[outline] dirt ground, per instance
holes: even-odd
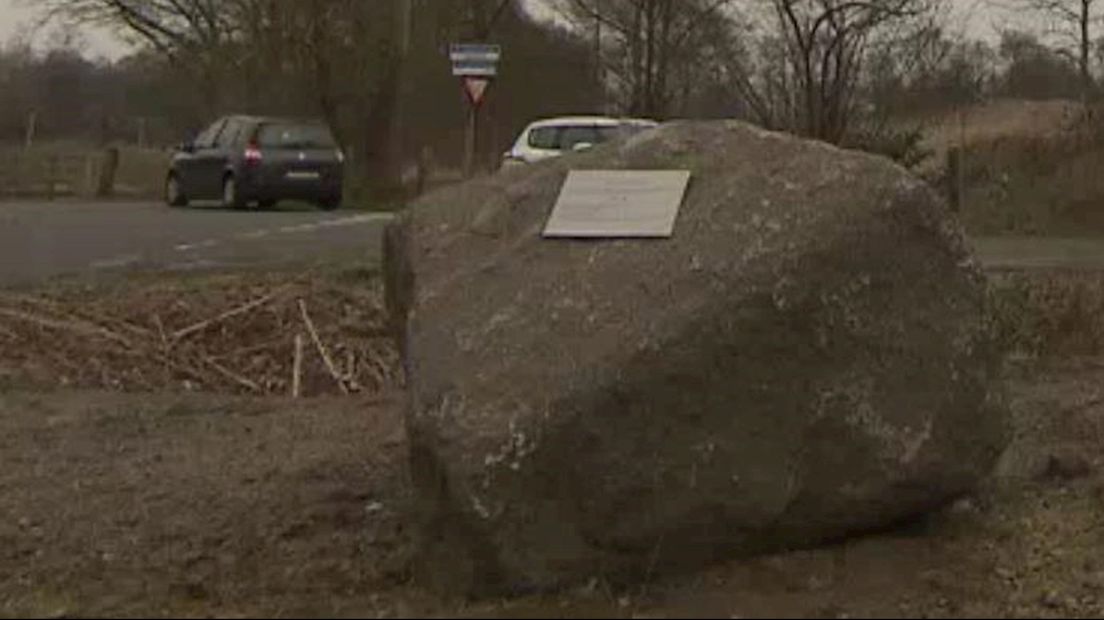
[[[360,274],[296,282],[273,273],[260,280],[227,275],[198,298],[188,281],[141,289],[139,298],[92,293],[93,303],[67,289],[0,293],[9,321],[0,321],[0,617],[596,617],[623,618],[704,617],[1045,617],[1104,617],[1104,357],[1071,357],[1009,367],[1008,381],[1016,436],[990,485],[941,513],[830,547],[725,563],[693,575],[659,581],[628,591],[613,591],[600,579],[560,596],[474,603],[438,600],[411,581],[407,566],[412,543],[400,394],[362,360],[391,357],[379,344],[378,301],[352,283]],[[332,374],[308,343],[303,382],[306,399],[283,398],[294,361],[294,331],[306,336],[297,301],[304,298],[339,363],[352,351],[354,362]],[[985,114],[967,117],[967,142],[1006,132],[1007,113],[998,106]],[[1067,114],[1062,103],[1047,104],[1016,117],[1015,126],[1060,128]],[[957,141],[961,128],[956,116],[940,126],[934,148]],[[162,351],[163,331],[185,333],[206,318],[212,325]],[[154,374],[99,372],[103,368],[147,368],[149,358],[159,361]],[[366,389],[342,397],[334,373]],[[118,335],[141,344],[140,355],[120,353]],[[24,357],[29,345],[62,355]],[[246,333],[263,355],[231,337]]]
[[[0,616],[325,616],[660,617],[677,616],[948,617],[952,616],[1083,617],[1104,615],[1104,486],[1099,449],[1104,433],[1104,361],[1083,359],[1013,370],[1009,376],[1017,425],[1016,439],[990,488],[944,512],[891,531],[828,548],[736,562],[629,592],[611,592],[600,580],[561,596],[470,605],[436,600],[408,581],[406,563],[412,535],[405,517],[404,440],[398,395],[302,400],[187,394],[143,395],[82,391],[25,392],[9,387],[0,393]]]

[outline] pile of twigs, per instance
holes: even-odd
[[[83,289],[27,294],[0,294],[0,374],[15,376],[33,384],[132,391],[179,390],[301,397],[334,394],[376,393],[401,381],[397,352],[385,329],[385,319],[377,280],[354,282],[304,276],[289,282],[279,277],[236,276],[211,277],[198,283],[187,279],[132,284],[108,290]]]

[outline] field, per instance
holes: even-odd
[[[75,197],[87,198],[95,194],[106,156],[104,150],[87,144],[67,143],[48,143],[26,148],[20,146],[0,144],[0,198],[28,196]],[[159,198],[169,155],[165,150],[120,146],[119,151],[119,163],[114,184],[115,196],[122,198]]]
[[[927,135],[923,146],[932,154],[919,171],[932,180],[945,179],[946,154],[949,149],[964,147],[963,198],[962,220],[969,231],[977,235],[1002,235],[1007,234],[1074,237],[1099,236],[1104,233],[1104,180],[1098,172],[1104,165],[1104,117],[1097,108],[1086,110],[1077,103],[1058,101],[996,101],[930,118],[912,119],[909,123],[922,125]]]

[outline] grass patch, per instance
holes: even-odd
[[[1075,102],[1057,100],[1041,102],[1000,100],[933,118],[911,119],[925,126],[924,147],[935,155],[918,170],[926,179],[942,186],[947,180],[947,152],[964,145],[964,186],[961,218],[968,231],[975,235],[1033,235],[1080,236],[1104,234],[1104,175],[1098,174],[1104,165],[1104,109],[1086,108]]]
[[[87,144],[67,143],[46,143],[28,148],[12,146],[0,148],[0,196],[71,196],[89,198],[95,195],[101,170],[105,160],[104,149]],[[115,180],[115,193],[116,197],[149,199],[160,198],[171,154],[165,150],[120,146],[119,151],[119,163]]]
[[[1036,358],[1070,356],[1092,356],[1104,353],[1104,272],[1054,271],[1011,272],[992,274],[990,278],[990,292],[991,306],[1002,341],[1010,354],[1017,357]]]
[[[1083,235],[1087,233],[1104,234],[1104,176],[1098,172],[1104,168],[1104,140],[1075,140],[1068,136],[1051,137],[1006,137],[972,145],[967,148],[963,222],[973,234]]]

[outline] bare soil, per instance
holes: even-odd
[[[412,539],[406,514],[405,449],[398,397],[293,400],[181,394],[132,395],[95,392],[0,393],[0,616],[335,616],[654,617],[677,616],[948,617],[952,616],[1083,617],[1104,615],[1104,490],[1099,447],[1104,436],[1104,364],[1096,360],[1070,360],[1038,370],[1016,369],[1012,385],[1018,433],[994,483],[982,492],[938,515],[833,547],[729,563],[697,575],[661,582],[628,592],[612,592],[597,578],[588,587],[559,596],[466,605],[432,598],[409,581],[406,569]]]

